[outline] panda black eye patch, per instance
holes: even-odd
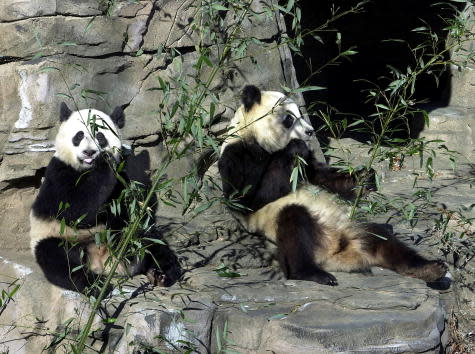
[[[103,133],[99,132],[96,134],[96,138],[100,147],[103,148],[105,148],[108,144],[108,142],[106,138]]]
[[[293,125],[294,121],[294,117],[293,117],[290,115],[286,115],[286,117],[284,119],[282,123],[283,123],[284,127],[288,129]]]
[[[80,131],[76,133],[72,139],[72,142],[74,146],[79,146],[80,143],[84,137],[84,132],[82,131]]]

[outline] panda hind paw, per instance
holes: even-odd
[[[441,260],[436,260],[434,261],[430,261],[425,265],[420,270],[422,274],[421,278],[423,279],[427,282],[433,282],[438,280],[444,277],[448,271],[448,267],[446,263]]]
[[[331,286],[335,286],[338,285],[337,279],[331,274],[326,272],[320,272],[318,273],[313,275],[311,280],[312,280],[320,284]]]
[[[297,276],[292,278],[295,278],[293,279],[312,281],[323,285],[334,286],[338,285],[337,279],[331,274],[325,271],[319,269],[311,272],[307,272],[304,274],[300,274]]]

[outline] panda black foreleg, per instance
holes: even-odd
[[[87,264],[87,252],[85,247],[79,244],[75,245],[71,245],[61,238],[51,237],[39,241],[35,248],[35,257],[45,276],[51,283],[64,289],[76,291],[87,294],[96,295],[98,292],[96,287],[92,288],[102,277],[90,271]]]
[[[380,225],[376,224],[367,224],[366,228],[369,234],[366,237],[364,244],[364,250],[369,254],[372,259],[372,264],[393,270],[401,274],[421,279],[427,282],[433,282],[444,277],[448,269],[446,264],[441,260],[428,260],[420,255],[414,250],[406,245],[395,237],[392,233],[385,231],[386,229]],[[375,236],[375,234],[384,237],[385,239]]]
[[[278,258],[282,268],[288,279],[305,280],[315,281],[315,282],[326,285],[337,285],[337,281],[335,277],[318,266],[315,261],[315,248],[319,246],[318,241],[319,227],[305,207],[300,205],[293,204],[285,207],[280,211],[277,217],[277,236]]]
[[[265,201],[261,201],[256,197],[256,193],[259,183],[267,169],[270,159],[270,154],[268,153],[256,143],[240,141],[229,145],[225,148],[218,162],[218,166],[223,184],[223,193],[226,198],[237,198],[238,202],[246,208],[238,210],[239,212],[248,213],[261,207],[267,203]],[[246,190],[248,191],[241,195]]]
[[[261,180],[257,186],[255,196],[253,200],[253,205],[258,206],[255,210],[284,196],[289,194],[292,190],[290,178],[293,170],[296,165],[296,160],[297,156],[307,160],[311,153],[305,142],[299,139],[292,139],[284,149],[274,152],[271,156],[269,163],[264,172]]]
[[[358,185],[363,185],[363,192],[367,193],[370,191],[376,190],[375,173],[372,169],[369,171],[363,170],[350,174],[342,171],[325,163],[318,162],[312,157],[311,157],[306,169],[306,174],[309,181],[312,184],[323,187],[329,191],[338,194],[342,199],[353,200],[356,196]]]

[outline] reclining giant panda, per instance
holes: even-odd
[[[233,210],[248,231],[262,234],[277,244],[277,258],[287,278],[314,281],[321,284],[337,285],[337,279],[328,271],[364,271],[373,266],[379,266],[393,270],[401,274],[432,282],[443,277],[447,271],[447,265],[441,260],[427,260],[395,238],[387,228],[378,224],[360,223],[350,220],[346,209],[338,198],[352,199],[357,179],[325,164],[317,162],[307,144],[314,133],[312,126],[303,119],[296,104],[280,92],[260,91],[256,86],[245,86],[242,95],[242,105],[236,112],[230,124],[230,135],[223,144],[218,165],[222,180],[224,197],[234,199],[234,205],[241,204]],[[300,181],[297,190],[292,192],[291,175],[297,156],[306,160],[305,174],[307,181]]]
[[[93,284],[107,273],[111,259],[107,261],[110,255],[106,245],[97,245],[94,236],[105,229],[111,229],[113,233],[118,232],[125,226],[124,213],[125,207],[120,208],[123,213],[111,212],[110,203],[114,200],[118,201],[125,186],[118,179],[114,169],[122,160],[122,146],[118,128],[124,127],[125,119],[122,108],[117,107],[110,116],[98,110],[88,109],[73,112],[62,102],[60,113],[60,125],[55,142],[56,151],[47,167],[45,177],[30,213],[30,225],[31,249],[46,278],[53,284],[65,289],[94,294],[96,290],[88,291]],[[123,275],[148,274],[150,280],[156,284],[168,286],[175,282],[181,273],[175,259],[165,246],[153,243],[148,246],[148,251],[143,259],[124,262],[117,269],[118,274]],[[124,169],[120,174],[123,181],[128,181],[126,173]],[[160,261],[160,268],[153,261],[154,256]]]

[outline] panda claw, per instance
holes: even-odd
[[[337,286],[338,284],[337,279],[331,274],[322,270],[317,270],[317,271],[307,274],[294,277],[295,279],[313,281],[320,284],[324,285],[333,286]]]
[[[156,285],[163,287],[169,286],[169,280],[165,273],[160,270],[157,268],[151,268],[147,271],[146,275],[148,279],[153,286],[158,286]]]
[[[315,282],[325,285],[332,286],[337,286],[338,284],[337,279],[332,275],[328,273],[324,274],[318,275],[317,274]]]

